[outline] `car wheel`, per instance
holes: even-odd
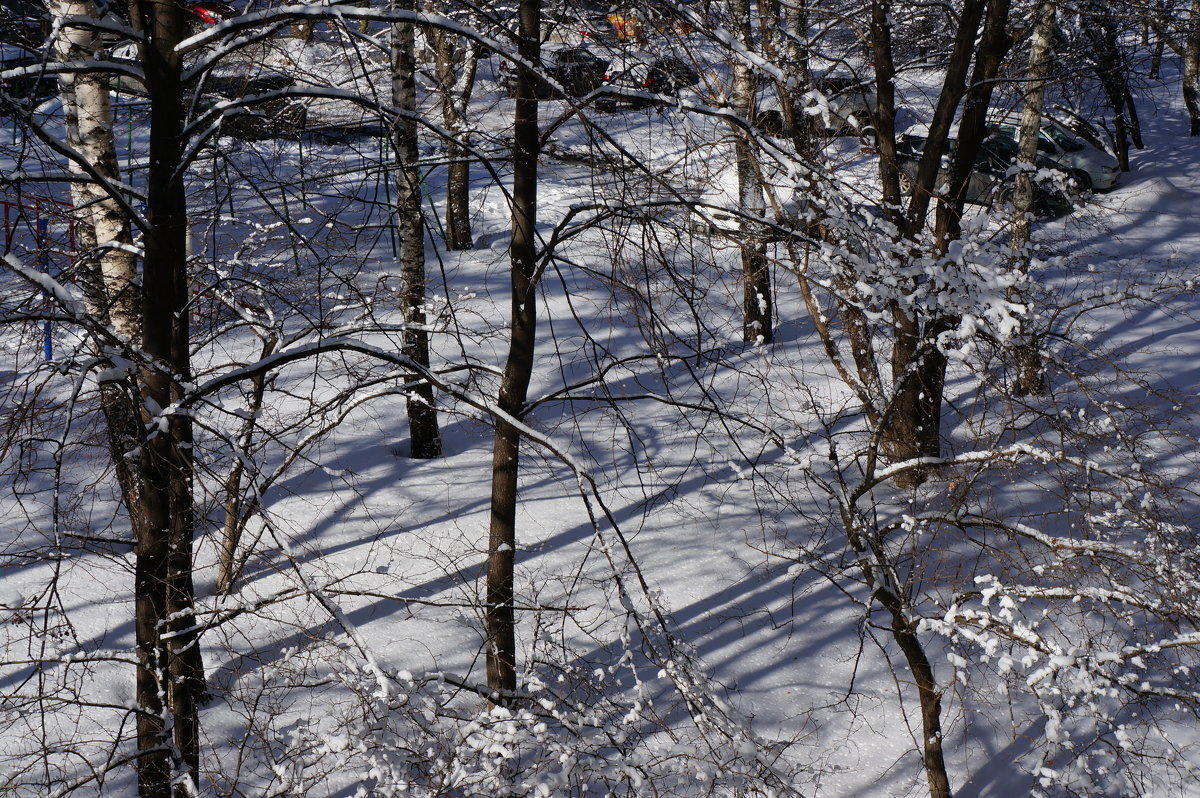
[[[1007,206],[1011,206],[1013,202],[1015,190],[1013,185],[1003,185],[995,192],[992,204],[993,209],[1001,209]]]
[[[898,177],[899,186],[899,190],[902,197],[909,197],[913,192],[913,182],[911,176],[906,173],[905,171],[901,170]]]
[[[1080,170],[1075,170],[1070,173],[1070,177],[1075,183],[1079,192],[1083,193],[1091,191],[1094,187],[1090,175],[1086,171]]]

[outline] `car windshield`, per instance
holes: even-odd
[[[561,65],[586,64],[592,63],[598,60],[590,51],[582,48],[565,48],[547,51],[543,50],[544,61],[547,63],[553,63]]]
[[[1012,139],[1003,135],[997,135],[987,139],[984,145],[984,149],[990,152],[1006,163],[1017,157],[1019,152],[1016,142]]]
[[[1042,134],[1046,136],[1054,142],[1065,151],[1070,152],[1076,152],[1084,149],[1084,145],[1072,134],[1055,123],[1049,123],[1042,126]]]

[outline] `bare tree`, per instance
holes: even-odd
[[[1145,12],[1160,41],[1166,44],[1182,61],[1182,93],[1189,120],[1189,136],[1200,136],[1200,2],[1192,1],[1185,10],[1172,3],[1160,3]]]
[[[1031,253],[1029,252],[1033,214],[1033,180],[1029,172],[1036,160],[1041,126],[1043,104],[1049,70],[1049,56],[1055,28],[1056,4],[1046,0],[1037,5],[1025,76],[1027,81],[1022,92],[1022,106],[1019,131],[1019,161],[1027,166],[1016,178],[1013,197],[1014,219],[1011,237],[1011,244],[1021,272],[1027,273]],[[1018,369],[1016,388],[1018,395],[1040,394],[1046,390],[1043,368],[1035,343],[1030,339],[1018,343],[1015,355]]]
[[[435,29],[429,32],[433,42],[435,65],[436,90],[440,101],[443,123],[452,136],[446,143],[447,176],[445,226],[447,248],[451,250],[470,249],[473,245],[470,202],[471,157],[466,147],[471,141],[470,131],[465,129],[467,107],[474,93],[480,57],[479,47],[462,39],[449,31]]]
[[[489,700],[497,704],[507,704],[516,685],[516,656],[514,598],[514,564],[517,544],[516,523],[521,432],[514,422],[524,417],[528,387],[533,374],[538,296],[537,245],[536,232],[540,139],[536,77],[533,65],[539,64],[541,33],[541,0],[520,0],[517,50],[522,60],[518,70],[513,136],[513,161],[510,334],[509,349],[501,379],[497,405],[505,415],[497,420],[493,450],[491,503],[486,584],[486,665],[488,686],[494,691]]]
[[[426,310],[426,284],[424,218],[422,210],[422,179],[417,131],[416,59],[414,25],[407,22],[392,23],[391,34],[392,100],[398,111],[393,126],[396,153],[400,161],[398,216],[401,271],[404,284],[403,299],[406,321],[410,328],[405,332],[404,354],[427,370],[430,360]],[[411,457],[422,459],[440,457],[442,448],[432,385],[420,381],[413,389],[407,400],[411,450]],[[412,12],[416,9],[415,0],[403,0],[394,5],[398,10]]]
[[[739,211],[743,217],[741,251],[743,287],[743,341],[770,344],[774,337],[771,282],[762,231],[751,220],[765,215],[762,178],[758,171],[759,161],[754,152],[754,135],[736,124],[733,128]],[[735,56],[733,60],[732,95],[733,108],[744,124],[756,118],[757,93],[755,71],[745,58]],[[754,40],[749,0],[731,0],[729,14],[736,40],[748,53],[757,50]]]

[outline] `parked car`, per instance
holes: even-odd
[[[814,78],[812,89],[816,91],[805,99],[805,107],[817,121],[821,129],[832,135],[860,135],[868,129],[870,124],[870,108],[875,104],[875,94],[868,84],[852,75],[836,73]],[[784,116],[779,109],[773,85],[760,96],[755,125],[770,135],[784,135],[789,133],[784,122]]]
[[[1042,117],[1038,141],[1038,154],[1054,163],[1057,168],[1065,172],[1074,180],[1080,191],[1109,189],[1117,182],[1120,172],[1117,160],[1114,156],[1087,143],[1062,124],[1049,117]],[[1019,116],[1012,114],[1007,114],[996,118],[994,125],[997,132],[1015,142],[1019,136]]]
[[[233,6],[221,0],[195,0],[184,4],[191,11],[191,16],[201,27],[215,25],[236,16],[238,12]]]
[[[860,133],[870,125],[870,109],[875,103],[875,94],[870,85],[853,75],[831,74],[814,79],[814,88],[827,100],[828,110],[816,115],[822,120],[829,131],[839,134],[852,133]],[[810,107],[817,107],[817,100],[810,103]]]
[[[630,54],[622,57],[604,77],[605,84],[615,88],[639,93],[678,96],[681,90],[699,83],[700,75],[692,65],[677,56],[667,56],[651,59],[639,54]],[[600,107],[644,107],[653,103],[653,99],[642,96],[628,96],[615,95],[606,98],[600,103]]]
[[[540,99],[551,99],[563,97],[562,92],[553,85],[551,81],[560,85],[569,96],[583,96],[600,87],[603,83],[609,68],[609,62],[593,53],[590,49],[580,46],[565,46],[554,43],[545,43],[541,50],[542,69],[535,79],[535,94]],[[501,60],[499,80],[508,96],[515,96],[518,70],[511,62]]]
[[[4,90],[10,97],[17,98],[42,99],[55,93],[58,87],[57,80],[53,75],[43,73],[39,70],[44,61],[44,57],[21,46],[10,43],[0,43],[0,72],[23,68],[39,68],[38,72],[8,78],[3,81]]]
[[[969,178],[965,199],[968,203],[992,207],[997,207],[1011,201],[1015,187],[1015,179],[1009,169],[1016,161],[1019,152],[1016,143],[1006,136],[996,133],[990,136],[982,143]],[[926,142],[925,136],[903,135],[897,138],[897,162],[900,172],[900,191],[903,196],[910,196],[914,189],[916,175]],[[1072,207],[1070,199],[1058,190],[1035,181],[1032,211],[1039,217],[1052,217],[1068,213]],[[948,155],[943,160],[937,179],[940,185],[948,179],[949,156],[953,153],[956,142],[951,138]],[[1039,157],[1037,166],[1052,169],[1054,164]]]

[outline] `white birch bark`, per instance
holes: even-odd
[[[77,216],[77,246],[85,262],[88,310],[98,318],[110,323],[118,334],[135,345],[139,339],[138,293],[135,287],[136,258],[133,252],[129,219],[119,204],[76,163],[72,162],[69,167],[80,178],[72,184],[71,193]],[[60,74],[60,92],[67,121],[66,128],[67,142],[85,162],[114,185],[120,178],[116,153],[108,75],[99,70]],[[96,32],[83,27],[63,26],[55,40],[55,53],[60,62],[94,61],[101,44]],[[93,0],[51,0],[51,11],[56,18],[95,17],[99,14]]]

